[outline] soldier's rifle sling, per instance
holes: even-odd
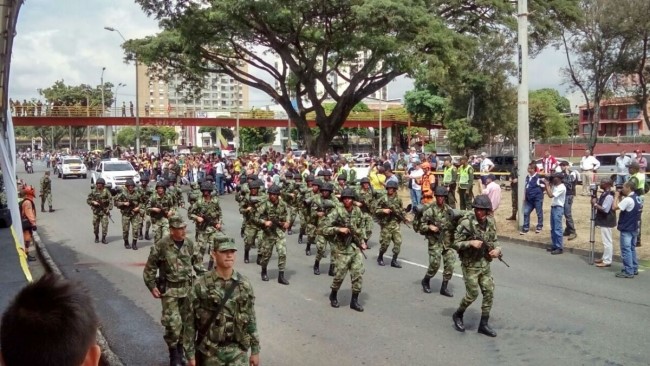
[[[222,310],[228,300],[231,296],[239,282],[236,278],[231,278],[232,282],[230,286],[226,290],[223,297],[220,302],[216,310],[212,313],[208,322],[198,331],[195,344],[199,347],[202,343],[203,339],[208,335],[209,329],[213,326],[216,319]]]

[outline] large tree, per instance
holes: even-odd
[[[567,137],[570,129],[569,120],[563,113],[570,111],[570,103],[567,98],[563,97],[554,89],[546,89],[532,90],[529,94],[529,114],[530,134],[532,138]]]
[[[418,66],[423,65],[442,74],[459,59],[470,45],[465,36],[502,31],[513,28],[515,7],[502,0],[453,0],[338,0],[324,1],[302,0],[222,0],[218,1],[136,0],[147,14],[158,19],[163,30],[155,36],[126,42],[127,59],[133,59],[136,54],[139,60],[150,66],[150,72],[165,80],[176,74],[185,80],[184,86],[197,91],[208,73],[224,73],[242,83],[265,92],[284,109],[304,139],[308,149],[317,154],[323,153],[355,105],[365,97],[381,89],[398,76],[412,73]],[[531,8],[540,12],[533,20],[538,27],[533,27],[532,35],[535,40],[545,40],[553,30],[555,18],[565,17],[565,8],[575,0],[532,0]],[[315,139],[307,124],[307,114],[313,112],[320,132]],[[322,104],[326,98],[334,99],[336,106],[328,115]],[[297,109],[291,105],[297,100]]]

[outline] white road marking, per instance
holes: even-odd
[[[428,265],[424,265],[414,262],[402,259],[398,259],[402,262],[405,263],[418,267],[426,269],[428,269],[429,266]],[[461,278],[463,278],[463,275],[455,273],[453,273],[453,276]],[[439,269],[438,273],[442,273],[444,271],[440,270]]]

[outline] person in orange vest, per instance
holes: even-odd
[[[431,172],[431,166],[429,162],[424,162],[421,166],[424,171],[424,174],[421,179],[422,193],[422,204],[428,204],[434,202],[434,194],[433,190],[435,186],[435,180],[436,178],[433,172]]]

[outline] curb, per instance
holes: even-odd
[[[498,239],[502,241],[513,242],[511,243],[537,248],[544,249],[550,244],[534,241],[530,241],[508,236],[498,235]],[[590,250],[575,248],[569,248],[565,247],[562,251],[582,256],[589,257],[591,252]],[[613,255],[613,261],[622,262],[620,255]],[[594,259],[597,259],[597,256],[603,253],[598,251],[594,251]]]
[[[34,244],[47,272],[56,274],[60,276],[65,277],[50,255],[47,249],[40,239],[38,232],[33,232]],[[124,365],[119,358],[111,349],[105,337],[102,335],[101,324],[97,331],[97,343],[100,347],[102,351],[102,357],[105,361],[104,365],[113,366],[124,366]]]

